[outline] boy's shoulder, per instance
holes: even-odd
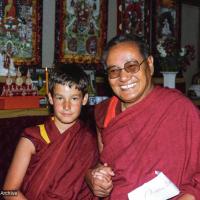
[[[48,143],[45,139],[45,130],[44,126],[45,127],[44,123],[39,123],[41,124],[38,124],[34,126],[25,128],[23,132],[22,133],[21,137],[24,137],[30,140],[35,146],[39,144],[43,144],[41,145]]]
[[[26,136],[35,137],[37,138],[40,132],[40,130],[39,125],[41,124],[39,124],[37,125],[25,128],[22,134],[22,136]]]

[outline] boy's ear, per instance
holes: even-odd
[[[89,97],[88,93],[86,93],[83,98],[82,104],[83,106],[87,104],[88,98]]]
[[[53,99],[51,93],[49,91],[48,96],[48,100],[51,105],[53,105]]]

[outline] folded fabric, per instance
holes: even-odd
[[[180,191],[179,190],[174,183],[172,183],[168,177],[161,172],[156,171],[157,176],[151,180],[139,187],[132,191],[133,192],[128,193],[128,196],[129,200],[166,200],[171,198],[179,194]]]

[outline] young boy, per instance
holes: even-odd
[[[49,103],[53,106],[54,116],[49,118],[45,123],[34,127],[27,128],[23,133],[15,152],[14,157],[7,175],[3,190],[17,190],[17,196],[3,196],[7,199],[12,199],[47,200],[54,199],[67,200],[84,199],[88,200],[94,197],[87,187],[84,181],[85,170],[95,165],[98,158],[98,154],[96,140],[92,133],[82,121],[78,119],[81,111],[81,107],[87,103],[88,97],[87,88],[88,84],[88,80],[87,76],[82,69],[75,65],[60,65],[55,67],[50,75],[49,84],[49,95],[48,93]]]

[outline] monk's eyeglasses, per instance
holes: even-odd
[[[124,64],[124,68],[121,68],[117,66],[112,66],[107,69],[108,75],[109,78],[112,79],[120,77],[120,74],[123,69],[127,72],[133,74],[137,73],[140,69],[140,67],[144,62],[146,59],[146,58],[140,63],[137,61],[131,61],[127,62]]]

